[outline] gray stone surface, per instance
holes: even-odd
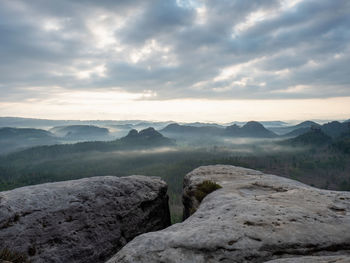
[[[350,261],[350,256],[348,255],[345,255],[341,256],[319,256],[301,257],[289,258],[283,259],[279,259],[266,262],[267,263],[349,263]]]
[[[170,223],[168,204],[167,187],[166,183],[158,178],[139,176],[132,176],[119,178],[112,176],[104,176],[54,183],[50,183],[20,188],[0,193],[0,249],[6,247],[13,251],[26,253],[33,262],[60,262],[64,263],[77,262],[103,262],[116,253],[119,249],[136,236],[145,232],[159,230],[167,227]]]
[[[169,263],[240,262],[265,262],[272,259],[302,256],[308,256],[346,254],[350,253],[350,192],[342,192],[322,190],[314,188],[292,180],[247,169],[231,166],[217,165],[197,168],[185,177],[184,186],[184,201],[188,211],[197,211],[182,223],[173,225],[161,231],[144,234],[135,238],[114,256],[108,263],[165,262]],[[220,184],[223,188],[211,193],[205,197],[200,205],[195,199],[196,186],[205,180],[211,180]]]

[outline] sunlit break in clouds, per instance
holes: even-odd
[[[0,116],[16,116],[61,119],[134,119],[191,121],[215,121],[291,119],[349,119],[350,113],[350,1],[346,0],[251,0],[210,1],[182,0],[115,1],[69,0],[52,1],[40,0],[1,0],[0,8]]]

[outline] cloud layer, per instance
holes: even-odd
[[[57,1],[37,0],[1,0],[0,8],[0,102],[34,100],[54,95],[58,92],[81,91],[101,92],[113,90],[146,95],[141,98],[158,100],[192,98],[239,99],[266,99],[325,98],[350,96],[350,2],[346,0],[222,0],[218,1],[208,0],[132,0],[61,0]]]

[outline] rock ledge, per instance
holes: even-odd
[[[64,263],[71,262],[103,262],[116,253],[119,249],[136,236],[143,233],[162,229],[170,225],[170,219],[168,205],[167,186],[165,182],[157,178],[138,176],[132,176],[119,178],[112,176],[104,176],[24,187],[0,193],[0,249],[5,248],[18,252],[27,254],[32,262],[60,262]]]
[[[341,263],[350,261],[350,193],[322,190],[311,187],[295,181],[273,175],[265,174],[254,170],[231,166],[217,165],[197,168],[185,177],[184,186],[184,194],[185,212],[189,215],[191,210],[196,212],[182,223],[173,225],[161,231],[144,234],[137,237],[129,243],[107,263],[165,262],[169,263],[240,262],[264,262],[279,259],[273,262],[318,262],[316,256],[334,256],[343,257]],[[206,196],[200,205],[193,195],[197,185],[205,180],[211,180],[221,185],[222,188]],[[301,256],[313,256],[308,258],[302,261]]]

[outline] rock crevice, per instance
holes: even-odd
[[[317,189],[292,180],[259,172],[254,170],[231,166],[216,165],[197,168],[192,172],[185,176],[183,197],[186,220],[160,231],[144,234],[137,237],[129,243],[111,259],[107,263],[156,262],[182,263],[191,262],[250,262],[257,263],[286,258],[291,258],[275,262],[309,262],[300,260],[302,256],[310,256],[310,261],[330,257],[339,258],[341,262],[349,262],[350,244],[350,193],[324,190]],[[204,181],[212,181],[223,187],[206,196],[201,203],[195,198],[196,187]]]

